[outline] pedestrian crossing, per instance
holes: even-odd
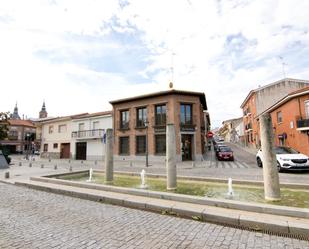
[[[216,168],[231,169],[236,168],[240,169],[243,168],[247,169],[250,168],[254,168],[255,166],[256,165],[251,165],[244,162],[234,161],[219,161],[215,160],[217,161],[204,161],[203,166],[207,167],[208,168]]]

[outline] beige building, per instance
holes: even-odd
[[[175,124],[176,134],[176,152],[178,161],[195,160],[201,160],[205,149],[205,135],[209,129],[210,124],[205,95],[205,93],[174,90],[168,90],[135,97],[111,101],[113,109],[114,147],[114,154],[116,159],[129,160],[145,160],[146,154],[150,160],[164,160],[166,151],[166,124],[171,123]]]
[[[90,114],[86,113],[62,117],[59,117],[46,120],[40,121],[38,127],[40,127],[41,135],[41,157],[48,158],[61,158],[59,159],[70,158],[80,160],[102,160],[104,156],[104,136],[106,129],[112,127],[112,119],[111,112],[101,112]]]

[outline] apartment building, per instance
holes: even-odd
[[[145,155],[149,156],[149,160],[155,160],[164,161],[166,150],[166,123],[172,123],[175,125],[176,133],[176,147],[177,161],[196,160],[201,160],[205,149],[205,135],[209,130],[210,121],[206,101],[205,94],[200,92],[193,92],[176,90],[172,89],[167,91],[157,92],[145,95],[111,101],[113,109],[114,147],[114,155],[116,159],[129,160],[145,160]]]
[[[275,143],[278,146],[288,146],[293,148],[300,152],[309,156],[309,87],[304,88],[290,93],[277,102],[271,107],[264,112],[270,113],[272,118],[273,128]]]
[[[243,144],[244,142],[244,135],[243,118],[241,117],[239,118],[237,118],[223,121],[222,124],[222,126],[218,132],[221,137],[223,137],[226,142],[229,142]]]
[[[303,80],[286,78],[275,82],[258,88],[249,92],[249,93],[241,105],[243,112],[243,120],[245,136],[245,143],[248,147],[259,148],[260,146],[260,130],[258,116],[266,110],[272,106],[289,93],[303,88],[309,86],[309,80]]]

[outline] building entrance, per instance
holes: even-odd
[[[76,145],[76,160],[86,160],[86,159],[87,143],[85,142],[77,142]]]
[[[66,159],[70,158],[70,143],[62,143],[60,149],[60,156],[61,160],[63,158],[68,158]]]
[[[182,161],[185,161],[192,160],[192,149],[193,135],[189,134],[182,134],[181,137],[181,143]]]

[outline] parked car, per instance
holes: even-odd
[[[234,161],[234,157],[233,152],[231,148],[227,146],[219,146],[216,153],[216,156],[218,160],[229,160]]]
[[[225,142],[219,141],[215,141],[214,144],[214,151],[217,151],[218,147],[221,146],[227,146],[223,143]]]
[[[305,170],[309,170],[309,157],[303,154],[302,154],[290,147],[278,146],[279,147],[275,147],[275,150],[277,162],[277,167],[279,172],[281,172],[285,170],[292,170],[296,171]],[[263,160],[261,148],[257,153],[256,158],[258,167],[262,167],[263,165]]]

